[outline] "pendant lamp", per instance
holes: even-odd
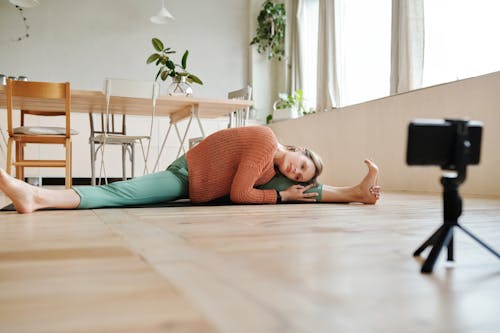
[[[168,22],[168,20],[173,20],[174,18],[171,13],[167,10],[165,4],[165,0],[162,0],[162,7],[158,13],[150,18],[151,22],[155,23],[156,24],[164,24]]]
[[[26,8],[35,7],[39,5],[39,1],[37,0],[9,0],[10,3],[16,6],[23,7],[21,8]]]

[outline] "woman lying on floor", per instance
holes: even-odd
[[[247,204],[270,204],[286,202],[357,202],[373,204],[379,199],[380,189],[376,184],[379,169],[372,161],[365,160],[369,171],[360,184],[350,187],[338,187],[316,184],[316,179],[324,168],[318,155],[307,149],[285,146],[279,143],[271,129],[259,126],[227,129],[219,131],[209,136],[174,162],[164,171],[106,185],[96,186],[77,186],[67,190],[53,190],[33,186],[12,177],[0,168],[0,189],[11,199],[18,213],[29,213],[44,208],[75,209],[86,209],[106,207],[121,207],[129,205],[146,205],[188,198],[194,203],[204,203],[229,195],[231,202]]]

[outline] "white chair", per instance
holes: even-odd
[[[143,174],[148,172],[147,162],[150,150],[153,125],[156,108],[156,100],[159,95],[159,87],[158,83],[151,81],[139,81],[119,79],[105,79],[104,93],[106,98],[106,108],[105,113],[100,113],[97,129],[96,130],[95,114],[89,113],[91,133],[89,138],[91,157],[91,185],[96,185],[95,165],[97,153],[101,150],[101,159],[99,179],[99,184],[103,173],[106,184],[107,178],[105,164],[105,149],[106,145],[117,145],[122,147],[122,179],[127,179],[126,158],[128,152],[131,165],[131,177],[133,178],[135,174],[135,144],[140,143],[142,155],[145,165]],[[146,98],[151,100],[151,113],[149,134],[145,135],[135,136],[127,135],[126,126],[126,115],[122,113],[120,118],[116,116],[114,111],[121,111],[116,109],[111,112],[112,104],[112,97]],[[148,141],[146,150],[143,141]]]
[[[7,147],[7,141],[6,136],[4,132],[4,130],[0,123],[0,135],[1,139],[0,146],[0,155],[1,153],[0,161],[3,161],[6,157],[6,152],[4,147]]]
[[[246,122],[249,119],[250,107],[245,107],[247,108],[239,109],[229,114],[229,119],[228,128],[237,127],[242,127],[246,126]],[[247,100],[251,100],[252,96],[252,87],[248,86],[244,88],[239,90],[228,92],[228,99]],[[204,137],[189,138],[189,150],[196,145],[204,139]]]
[[[250,106],[245,108],[239,109],[233,112],[229,116],[229,121],[228,128],[235,127],[241,127],[246,126],[246,123],[249,118],[250,110]],[[248,86],[244,88],[239,90],[228,92],[228,99],[247,100],[252,100],[252,87]]]
[[[4,161],[6,158],[6,154],[7,140],[6,133],[7,133],[2,127],[1,121],[0,123],[0,140],[1,138],[0,145],[0,164],[4,164],[1,162]],[[0,84],[4,85],[5,87],[6,83],[6,79],[5,78],[5,83],[0,82]]]

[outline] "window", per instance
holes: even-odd
[[[316,101],[317,79],[317,66],[318,44],[318,24],[319,0],[307,0],[302,3],[303,6],[300,19],[303,24],[301,26],[302,29],[298,32],[303,38],[304,43],[302,52],[303,58],[302,64],[303,68],[303,84],[302,88],[304,96],[304,105],[308,111],[309,108],[315,108]]]
[[[424,4],[425,40],[423,86],[428,86],[498,71],[500,71],[500,43],[498,43],[500,0],[426,0]],[[339,53],[339,89],[341,97],[341,107],[389,95],[390,80],[391,34],[391,0],[338,0],[336,4],[340,13],[340,21],[336,22],[338,29],[337,49]],[[302,52],[306,69],[303,89],[310,106],[314,106],[316,87],[318,4],[319,0],[304,0],[304,19],[308,27],[303,29],[302,33],[309,36]]]
[[[340,0],[336,2],[341,13],[341,20],[337,24],[339,32],[336,49],[340,50],[339,87],[341,98],[341,106],[349,105],[389,95],[390,87],[391,0]],[[303,89],[307,107],[314,107],[316,99],[317,66],[318,46],[317,42],[318,28],[318,13],[319,0],[304,0],[303,15],[302,19],[305,27],[299,33],[306,37],[306,42],[301,51],[303,57],[304,75],[304,82]]]
[[[390,89],[391,26],[391,1],[387,0],[339,0],[341,22],[338,22],[340,29],[340,62],[341,66],[340,73],[340,90],[342,106],[355,104],[389,95]]]
[[[500,2],[496,0],[428,0],[424,2],[425,28],[425,44],[423,85],[428,86],[470,77],[484,74],[500,70],[500,43],[498,43],[498,32],[500,32],[500,21],[497,16],[500,11]]]

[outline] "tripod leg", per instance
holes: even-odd
[[[418,256],[429,246],[431,246],[435,243],[436,239],[441,232],[445,225],[443,225],[435,231],[414,253],[413,256]]]
[[[452,235],[449,242],[447,247],[448,249],[448,255],[447,260],[450,261],[454,261],[454,242],[453,229],[451,229],[452,231]]]
[[[482,241],[473,234],[463,227],[461,225],[457,224],[458,227],[468,235],[472,238],[489,251],[498,258],[500,258],[500,256],[497,252]]]
[[[422,267],[421,272],[424,273],[432,273],[433,267],[438,257],[443,246],[447,246],[453,234],[453,225],[444,225],[442,230],[437,237],[436,241],[433,245],[432,249]]]

